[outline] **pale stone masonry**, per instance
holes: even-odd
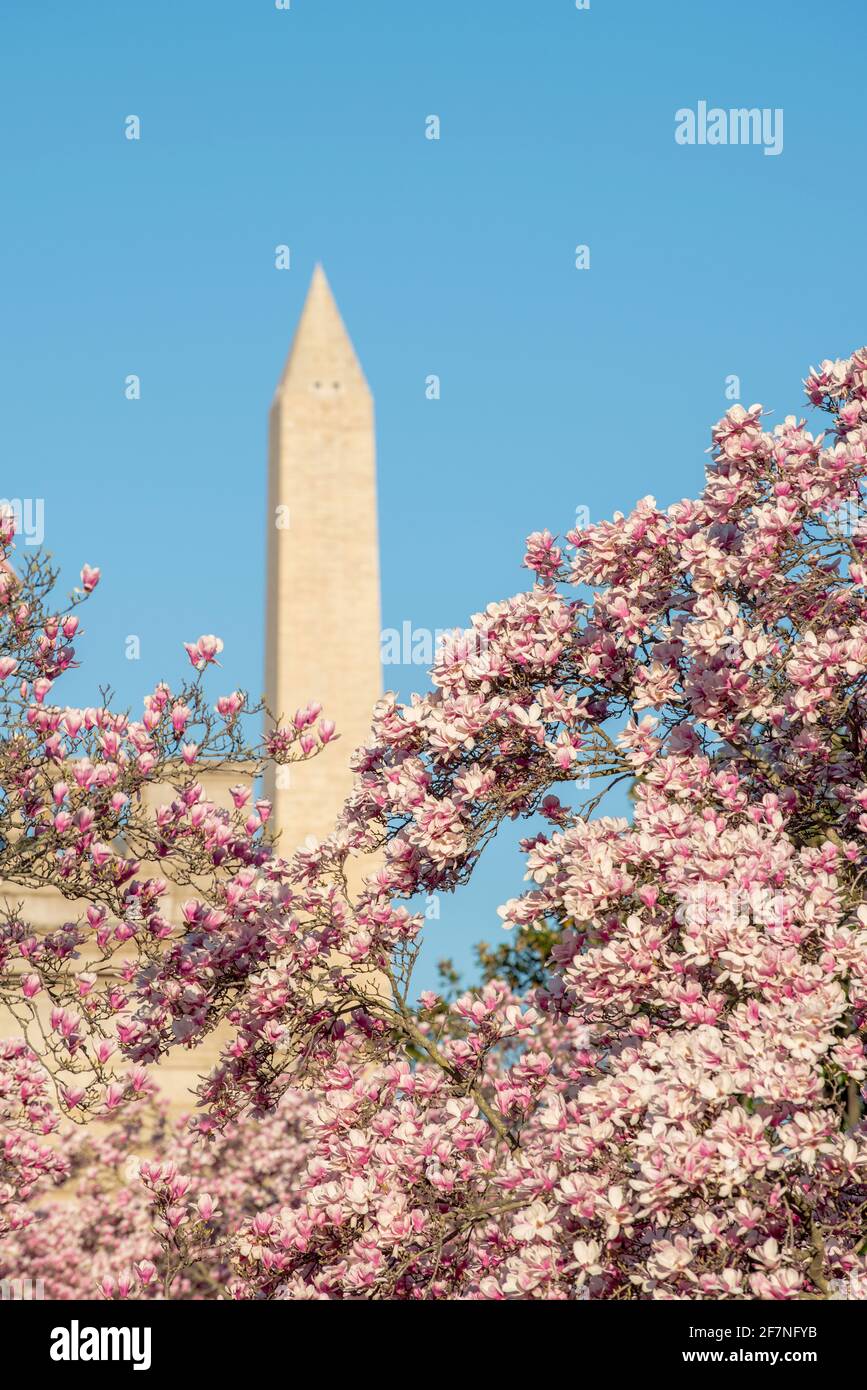
[[[289,854],[309,836],[325,836],[351,784],[348,755],[368,737],[372,709],[381,692],[379,575],[373,399],[321,266],[316,268],[293,344],[270,411],[266,652],[266,699],[274,715],[289,717],[310,699],[322,703],[325,717],[334,721],[341,741],[301,768],[278,769],[266,782],[266,796],[273,800],[281,853]]]
[[[329,832],[351,784],[350,755],[368,737],[372,709],[381,692],[379,562],[377,531],[374,413],[372,396],[321,267],[316,267],[289,355],[271,407],[269,436],[265,654],[266,699],[273,715],[289,717],[313,699],[322,703],[324,717],[335,721],[340,738],[309,763],[296,765],[266,780],[266,792],[275,802],[271,826],[277,832],[279,852],[286,855],[312,835],[319,839]],[[159,1066],[159,1083],[175,1111],[191,1107],[197,1076],[213,1064],[218,1050],[214,1039],[194,1051],[177,1051]],[[47,930],[77,916],[85,905],[69,902],[53,889],[34,891],[2,883],[0,897],[38,930]],[[237,769],[207,774],[207,792],[218,804],[230,806],[229,785],[239,780]],[[180,904],[193,890],[171,885],[171,913],[176,921]],[[0,1013],[0,1038],[21,1032],[16,1020]],[[159,786],[147,789],[148,800],[158,805],[164,797]]]

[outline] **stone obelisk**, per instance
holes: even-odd
[[[316,266],[299,324],[271,407],[269,437],[265,659],[266,701],[273,716],[287,720],[311,699],[322,703],[324,717],[335,721],[340,738],[309,763],[271,770],[266,779],[266,795],[272,800],[279,852],[286,856],[312,836],[319,840],[329,833],[352,782],[349,760],[353,750],[368,739],[372,709],[381,692],[379,571],[373,398],[321,266]]]

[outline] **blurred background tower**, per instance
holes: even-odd
[[[273,827],[279,834],[278,851],[286,857],[311,834],[320,839],[328,833],[352,782],[348,761],[353,750],[368,739],[372,709],[381,692],[379,559],[377,526],[374,401],[321,266],[316,267],[290,352],[270,410],[265,675],[267,704],[273,715],[287,720],[311,699],[322,703],[324,716],[336,723],[340,741],[307,765],[270,770],[264,792],[274,803]]]

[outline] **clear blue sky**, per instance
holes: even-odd
[[[745,405],[759,399],[782,415],[800,408],[799,381],[811,362],[849,353],[867,340],[863,71],[866,14],[861,0],[726,0],[596,0],[582,13],[571,0],[295,0],[285,13],[268,0],[6,1],[0,21],[0,122],[3,184],[0,409],[4,496],[44,498],[47,541],[71,586],[84,559],[103,568],[68,697],[87,702],[106,679],[124,704],[182,671],[181,641],[216,630],[227,643],[222,688],[261,689],[266,411],[315,259],[323,261],[377,398],[384,625],[443,627],[524,586],[522,539],[531,528],[567,529],[582,504],[598,519],[652,491],[665,504],[697,490],[711,422],[725,410],[724,378],[739,375]],[[424,955],[424,984],[439,953],[469,961],[471,940],[499,935],[493,908],[519,887],[520,865],[505,848],[494,850],[468,894],[444,905]],[[674,142],[674,112],[698,104],[784,108],[784,149],[681,147]],[[424,675],[390,667],[386,679],[407,695]],[[273,269],[276,244],[292,246],[293,270]],[[124,400],[127,374],[141,375],[142,401]],[[591,270],[574,269],[575,244],[590,244]],[[427,374],[441,375],[442,400],[425,400]],[[142,118],[140,143],[122,135],[129,113]],[[142,638],[141,661],[124,659],[128,633]],[[423,138],[427,115],[440,115],[441,141]]]

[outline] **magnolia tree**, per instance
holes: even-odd
[[[91,906],[47,938],[13,918],[0,939],[0,989],[29,1031],[0,1057],[11,1231],[5,1270],[38,1272],[60,1247],[77,1272],[57,1289],[76,1289],[87,1259],[110,1297],[226,1295],[239,1298],[819,1298],[866,1295],[867,1127],[862,1119],[867,1003],[867,612],[863,510],[867,470],[867,349],[809,374],[806,395],[832,419],[819,436],[793,415],[768,432],[759,407],[733,407],[713,430],[713,455],[701,497],[662,510],[648,497],[628,516],[568,533],[563,547],[546,531],[530,536],[525,563],[538,576],[531,591],[489,607],[439,651],[429,695],[377,705],[369,744],[354,755],[355,787],[330,838],[283,861],[267,844],[267,806],[219,812],[196,781],[202,760],[253,756],[239,745],[243,696],[207,704],[200,680],[177,696],[160,686],[137,725],[106,710],[75,712],[48,704],[50,683],[72,659],[63,619],[46,618],[37,586],[10,575],[5,591],[8,707],[3,769],[6,879],[52,883]],[[411,977],[422,925],[416,895],[457,890],[504,819],[535,818],[524,843],[528,890],[499,909],[511,944],[484,956],[484,982],[458,997],[413,993]],[[227,1040],[185,1134],[158,1127],[143,1163],[117,1176],[167,1050],[200,1041],[220,1022]],[[79,1172],[81,1212],[99,1191],[105,1214],[53,1241],[60,1218],[36,1214],[35,1184]],[[311,756],[332,736],[313,708],[270,736],[263,756]],[[159,861],[193,885],[180,922],[160,914],[161,883],[139,865]],[[119,1128],[102,1141],[39,1138],[39,1131],[116,1110]],[[601,799],[618,782],[633,795],[632,820],[611,817]],[[147,781],[175,787],[152,817],[141,808]],[[196,667],[217,655],[205,638],[189,651]],[[256,1166],[262,1150],[278,1155],[277,1173]]]
[[[261,1209],[290,1204],[313,1143],[304,1135],[301,1121],[310,1108],[306,1096],[296,1092],[283,1100],[274,1114],[254,1123],[228,1125],[206,1145],[184,1126],[170,1127],[158,1106],[148,1103],[124,1110],[108,1131],[94,1125],[66,1138],[59,1181],[66,1183],[60,1197],[36,1215],[32,1209],[6,1233],[0,1252],[1,1269],[14,1295],[17,1280],[29,1280],[31,1288],[47,1299],[140,1297],[209,1298],[230,1296],[235,1282],[228,1239],[246,1221],[262,1220]]]
[[[199,943],[221,929],[220,903],[233,880],[253,876],[270,853],[264,837],[270,806],[252,795],[265,759],[283,764],[314,757],[336,732],[315,704],[299,710],[286,727],[269,718],[269,736],[257,747],[244,738],[245,717],[263,712],[236,690],[210,704],[202,689],[202,673],[217,663],[223,642],[209,635],[184,645],[196,676],[173,693],[164,683],[146,698],[140,720],[113,712],[106,696],[98,709],[57,706],[49,698],[57,679],[75,663],[76,610],[100,580],[99,570],[84,565],[80,584],[63,612],[50,606],[57,575],[43,558],[31,556],[18,574],[11,563],[14,517],[0,517],[0,879],[5,906],[0,918],[0,1012],[22,1035],[0,1043],[0,1234],[33,1219],[21,1203],[48,1180],[62,1180],[71,1171],[64,1144],[42,1142],[66,1122],[110,1118],[155,1094],[154,1069],[146,1067],[171,1045],[195,1042],[218,1021],[222,1007],[196,984]],[[175,983],[160,985],[181,1004],[163,1041],[151,1052],[135,1045],[151,981],[169,970]],[[16,887],[57,889],[70,903],[69,919],[37,932],[16,909]],[[239,771],[231,813],[208,799],[208,773],[228,768]],[[200,895],[185,902],[179,924],[159,912],[167,900],[168,878]]]

